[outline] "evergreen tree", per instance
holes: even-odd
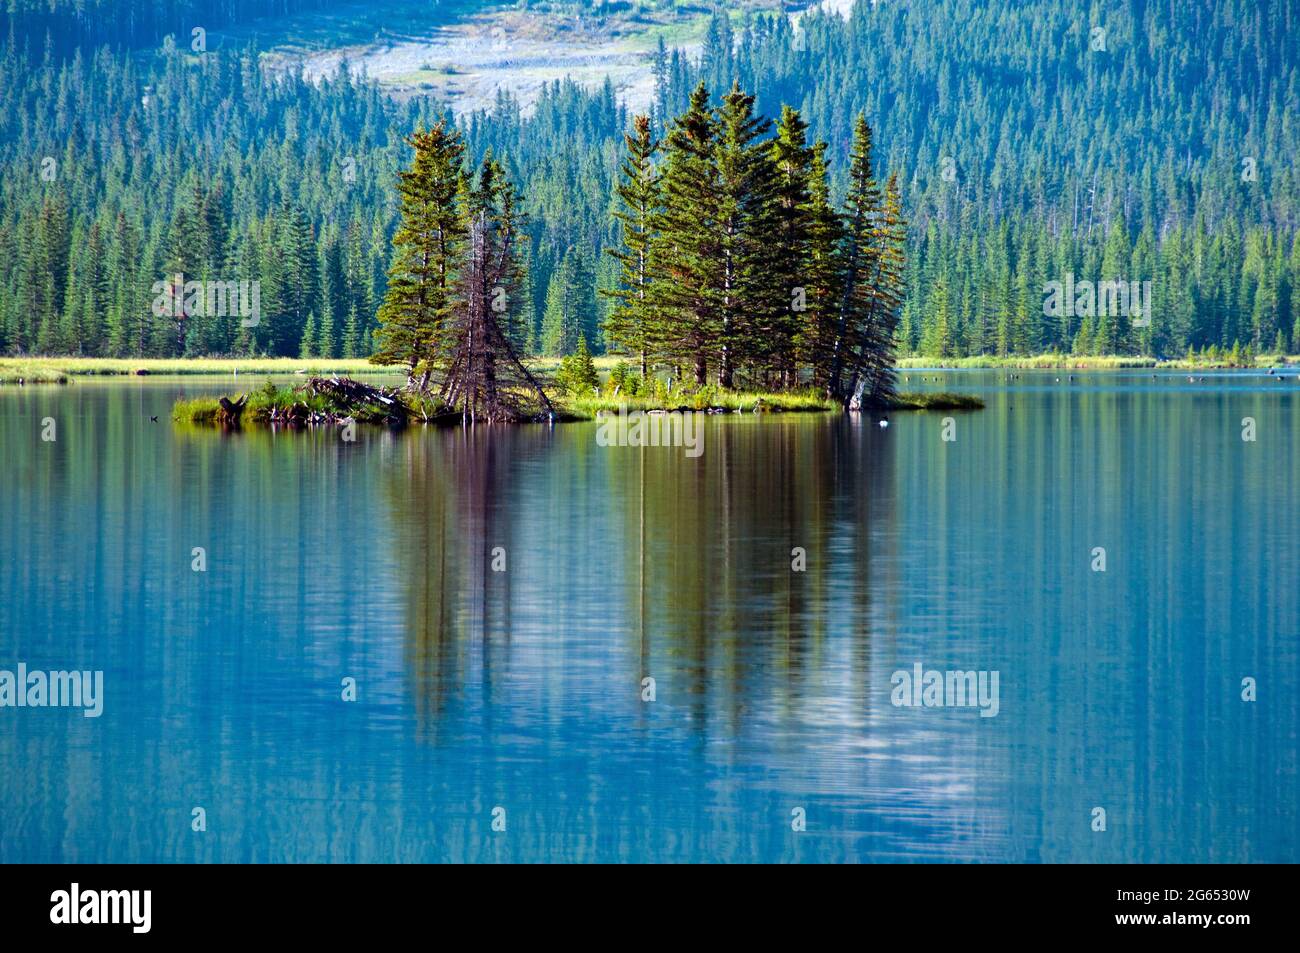
[[[922,355],[939,359],[950,357],[953,353],[953,317],[948,286],[946,277],[941,275],[931,287],[930,295],[927,305],[927,317],[926,326],[922,334],[919,350]]]
[[[856,400],[880,406],[894,395],[894,351],[904,296],[906,224],[902,216],[902,203],[896,176],[891,174],[883,201],[873,169],[871,128],[860,113],[855,123],[840,259],[838,307],[833,324],[825,359],[829,361],[829,370],[821,375],[827,395],[849,407]],[[911,328],[904,333],[905,346],[911,348]]]
[[[654,317],[653,339],[661,343],[664,359],[675,367],[690,366],[696,385],[706,384],[710,361],[717,362],[722,325],[722,292],[725,270],[718,230],[717,120],[709,106],[709,93],[702,83],[691,93],[688,109],[674,120],[665,142],[665,160],[662,180],[663,210],[650,251],[663,278],[651,284],[652,313]]]
[[[579,339],[585,339],[596,325],[594,276],[587,266],[585,257],[580,248],[570,247],[565,252],[559,264],[553,272],[547,290],[541,337],[541,353],[551,356],[564,356],[575,353]]]
[[[767,241],[775,225],[773,201],[777,173],[770,157],[767,142],[759,138],[770,130],[770,121],[753,115],[754,98],[733,85],[718,111],[716,222],[720,273],[717,380],[720,387],[731,388],[737,366],[743,361],[762,358],[766,349],[759,346],[777,304],[784,301],[771,285],[773,251]]]
[[[894,346],[905,291],[906,247],[906,223],[902,211],[902,200],[896,174],[891,174],[886,186],[883,208],[873,232],[873,270],[862,291],[864,332],[860,335],[860,344],[852,353],[849,385],[843,392],[849,402],[860,399],[867,406],[885,406],[895,393]]]
[[[650,118],[644,114],[634,118],[633,133],[624,137],[627,156],[622,166],[622,179],[615,191],[621,205],[613,214],[620,228],[621,247],[607,252],[620,263],[619,285],[606,293],[615,301],[603,328],[612,345],[621,352],[638,356],[642,378],[647,376],[651,353],[658,347],[651,335],[656,326],[652,310],[651,285],[654,280],[655,264],[651,256],[656,221],[661,214],[660,179],[654,162],[660,145],[653,137]]]
[[[872,166],[872,131],[864,116],[860,113],[855,121],[853,146],[850,158],[849,182],[844,219],[844,240],[841,250],[841,294],[830,339],[819,342],[820,350],[826,351],[827,371],[822,385],[829,398],[846,402],[849,396],[842,388],[845,366],[849,356],[880,346],[872,337],[871,309],[874,303],[872,291],[878,268],[879,241],[876,232],[881,214],[881,197]]]
[[[814,154],[806,142],[807,124],[796,110],[784,105],[770,148],[771,159],[775,168],[775,204],[772,211],[772,230],[768,245],[768,274],[774,286],[774,297],[779,306],[772,309],[770,325],[764,329],[763,338],[767,345],[766,364],[779,381],[787,387],[796,382],[795,358],[797,341],[801,339],[808,305],[808,289],[813,280],[811,239],[813,231],[813,209],[809,190]]]
[[[407,366],[409,382],[423,392],[435,370],[445,365],[448,358],[447,324],[456,303],[453,288],[459,277],[457,267],[462,247],[467,240],[468,222],[461,195],[465,187],[462,165],[465,147],[460,134],[441,121],[428,131],[416,131],[407,140],[416,153],[411,168],[398,173],[402,221],[393,237],[394,261],[388,272],[388,288],[379,312],[378,349],[371,357],[372,363]]]
[[[1094,347],[1100,354],[1122,354],[1131,352],[1130,318],[1121,312],[1127,311],[1127,286],[1132,255],[1125,227],[1118,220],[1110,230],[1103,255],[1097,290],[1096,314],[1097,320]],[[1032,342],[1027,342],[1026,352],[1032,349]],[[1123,287],[1123,300],[1116,294]]]
[[[599,387],[599,377],[584,336],[580,335],[574,353],[563,358],[556,374],[555,383],[558,388],[573,395],[589,395]]]
[[[802,360],[814,368],[815,384],[825,389],[832,358],[833,342],[836,332],[847,251],[843,246],[844,232],[843,219],[832,203],[826,161],[827,144],[819,141],[814,147],[808,182],[810,207],[809,259],[807,269],[806,308],[799,346]]]
[[[306,359],[321,356],[317,344],[318,336],[315,313],[309,312],[304,328],[300,344],[298,357]]]

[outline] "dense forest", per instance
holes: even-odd
[[[716,15],[698,55],[662,48],[646,62],[657,86],[648,134],[663,141],[702,81],[718,109],[734,83],[753,93],[760,116],[797,108],[810,142],[823,141],[830,205],[845,207],[856,116],[870,123],[880,166],[895,171],[908,230],[906,288],[897,330],[899,351],[936,356],[1064,351],[1171,355],[1208,348],[1300,349],[1300,211],[1296,178],[1299,10],[1288,1],[1094,2],[1086,13],[1064,0],[985,8],[968,0],[859,4],[848,18],[808,11],[795,27],[782,15]],[[393,187],[413,154],[406,137],[450,117],[444,105],[419,97],[401,102],[343,70],[319,83],[262,70],[256,47],[192,53],[182,32],[168,48],[149,32],[169,21],[109,16],[125,4],[12,4],[0,74],[0,352],[119,355],[246,354],[361,356],[372,354],[399,215]],[[619,172],[633,120],[610,86],[590,91],[557,81],[528,110],[503,94],[492,109],[455,119],[472,164],[492,156],[519,191],[521,347],[566,354],[584,340],[598,351],[616,342],[623,263],[608,251],[625,247]],[[176,273],[195,280],[259,280],[261,320],[251,327],[229,317],[155,314],[153,287]],[[1151,282],[1146,321],[1085,307],[1045,308],[1049,282]],[[228,17],[313,4],[212,3]]]
[[[6,0],[3,16],[7,34],[33,39],[63,53],[82,47],[140,48],[159,44],[164,36],[171,35],[183,46],[190,46],[191,30],[197,26],[209,29],[244,23],[258,18],[321,10],[339,6],[347,0],[149,0],[145,2],[117,0]]]

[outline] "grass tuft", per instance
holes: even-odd
[[[173,421],[201,424],[209,424],[214,422],[220,406],[216,398],[210,397],[200,397],[179,400],[173,405],[172,416]]]
[[[613,395],[607,392],[585,396],[570,395],[555,402],[562,419],[590,420],[603,413],[618,413],[623,407],[628,411],[704,411],[713,409],[745,413],[825,412],[836,408],[835,404],[811,392],[784,392],[778,393],[727,391],[711,388],[703,392],[663,396],[637,396]]]
[[[66,384],[70,382],[68,374],[60,368],[35,360],[9,359],[0,359],[0,384]]]
[[[744,392],[722,391],[712,388],[704,395],[685,395],[674,398],[652,397],[617,397],[607,394],[571,397],[557,402],[562,419],[588,420],[605,413],[618,413],[622,406],[629,412],[638,410],[693,411],[720,409],[729,412],[766,413],[830,412],[839,410],[840,406],[812,391],[780,392]],[[975,410],[984,408],[984,402],[975,396],[942,392],[901,393],[886,409],[898,411],[913,410]]]
[[[886,409],[895,410],[976,410],[985,408],[984,401],[974,396],[947,392],[912,392],[898,394],[894,402]]]

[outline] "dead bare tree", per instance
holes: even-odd
[[[517,255],[518,224],[513,188],[503,177],[501,167],[489,158],[484,164],[477,187],[472,194],[468,252],[460,274],[459,301],[454,318],[451,356],[440,394],[447,405],[460,411],[466,422],[502,422],[554,416],[554,408],[536,377],[525,367],[512,340],[513,322],[517,319],[515,290],[522,274]]]

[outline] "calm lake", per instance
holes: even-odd
[[[893,413],[888,428],[835,415],[718,416],[703,421],[703,451],[598,446],[596,424],[387,432],[362,426],[351,444],[330,431],[226,434],[169,422],[176,396],[231,392],[229,379],[137,379],[0,389],[0,670],[103,670],[102,716],[71,707],[0,707],[0,861],[1067,861],[1224,862],[1300,860],[1300,647],[1300,382],[1292,369],[1283,383],[1262,374],[1183,373],[911,372],[903,387],[979,393],[989,408],[955,415],[946,441],[942,413]],[[998,708],[895,706],[893,673],[922,669],[998,672]]]

